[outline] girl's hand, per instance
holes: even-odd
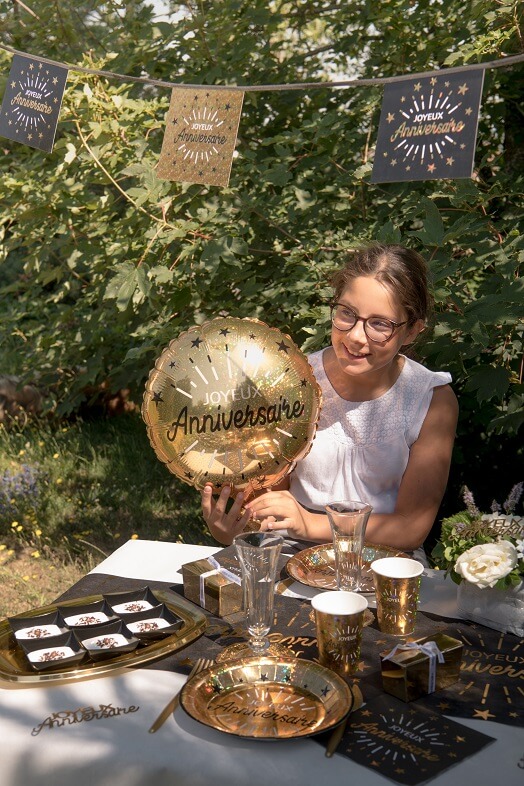
[[[300,538],[307,539],[308,533],[306,517],[308,513],[296,501],[289,491],[268,491],[246,504],[246,509],[251,512],[253,517],[261,521],[260,530],[286,529],[290,535]]]
[[[213,485],[207,484],[201,492],[202,502],[202,510],[203,516],[212,535],[219,542],[225,545],[230,545],[234,537],[244,530],[251,517],[251,511],[247,509],[243,511],[242,507],[244,496],[242,492],[237,495],[229,511],[226,514],[226,508],[230,495],[230,487],[224,487],[216,500],[212,496]]]

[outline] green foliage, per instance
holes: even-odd
[[[99,419],[89,422],[76,421],[59,425],[35,424],[22,430],[7,430],[0,425],[0,549],[30,546],[42,552],[75,555],[81,558],[108,553],[131,537],[208,544],[213,544],[201,515],[199,497],[189,495],[187,486],[165,472],[165,468],[157,461],[149,444],[141,419],[135,414],[109,420]]]
[[[425,333],[417,352],[428,366],[451,371],[462,408],[454,467],[459,485],[482,463],[492,474],[512,472],[524,415],[522,285],[524,242],[520,228],[524,175],[521,108],[524,69],[519,67],[486,71],[474,179],[374,185],[368,184],[382,95],[380,87],[246,92],[230,186],[223,189],[163,181],[155,175],[170,95],[167,89],[70,70],[54,151],[49,155],[0,139],[0,200],[0,347],[4,371],[39,380],[48,390],[47,400],[60,416],[73,412],[88,395],[85,390],[107,380],[112,389],[131,385],[139,401],[147,374],[164,346],[184,329],[220,314],[257,317],[289,333],[308,352],[328,342],[328,276],[348,249],[374,239],[407,244],[421,251],[430,262],[436,301],[435,325]],[[0,28],[4,42],[18,49],[84,67],[189,84],[266,85],[403,74],[494,59],[522,51],[522,10],[517,2],[438,0],[371,2],[224,0],[172,4],[169,20],[155,20],[148,2],[31,1],[31,14],[24,6],[0,0]],[[0,49],[0,63],[6,79],[12,57]]]

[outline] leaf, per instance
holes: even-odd
[[[441,246],[444,238],[444,225],[439,211],[435,204],[429,199],[422,200],[426,211],[426,215],[423,221],[423,230],[412,232],[425,244],[435,246]]]
[[[479,367],[471,373],[465,387],[466,390],[476,392],[477,398],[479,402],[488,401],[494,398],[502,399],[508,390],[510,383],[510,376],[507,370],[499,366],[488,366]]]

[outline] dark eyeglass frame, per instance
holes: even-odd
[[[398,329],[399,328],[407,324],[409,320],[398,322],[382,317],[376,317],[362,318],[350,307],[345,304],[337,302],[333,302],[330,304],[331,314],[331,320],[333,327],[342,332],[348,333],[354,328],[358,321],[363,322],[363,328],[367,338],[374,343],[384,343],[390,340]],[[368,320],[379,319],[382,321],[391,325],[391,334],[383,339],[378,339],[372,338],[368,333],[367,326]],[[340,306],[351,312],[355,318],[355,323],[349,328],[340,328],[335,323],[335,309]]]

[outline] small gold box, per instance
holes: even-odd
[[[229,555],[222,556],[222,552],[207,558],[184,564],[182,570],[184,594],[186,598],[213,614],[223,617],[241,611],[243,602],[243,593],[240,577],[240,567],[237,560]]]
[[[463,643],[447,634],[439,632],[406,644],[401,644],[391,650],[380,653],[383,687],[385,692],[395,696],[406,702],[412,701],[435,691],[440,690],[458,681],[462,659]],[[437,656],[432,657],[420,648],[429,642],[434,642],[444,657],[444,662],[440,663]]]

